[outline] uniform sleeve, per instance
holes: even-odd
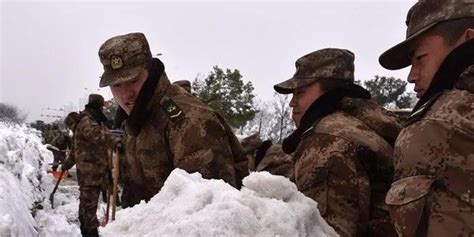
[[[72,168],[75,164],[76,163],[75,158],[75,151],[73,146],[69,152],[68,156],[64,162],[61,167],[61,170],[68,170]]]
[[[303,139],[296,152],[298,156],[295,165],[295,178],[298,189],[307,196],[318,202],[318,208],[321,214],[336,231],[342,236],[355,236],[363,213],[369,211],[370,199],[370,188],[367,175],[355,157],[355,145],[344,139],[328,134],[321,134],[319,133]]]
[[[169,147],[173,157],[174,167],[183,169],[189,172],[200,172],[204,178],[208,178],[221,179],[235,187],[236,185],[236,178],[232,153],[224,128],[217,120],[200,118],[184,118],[175,123],[174,122],[168,130],[169,140]]]
[[[104,145],[104,144],[108,147],[113,147],[115,143],[115,139],[110,135],[108,129],[105,127],[100,125],[95,121],[86,116],[82,118],[82,119],[79,123],[76,129],[80,131],[78,132],[86,139],[95,144],[100,145]]]

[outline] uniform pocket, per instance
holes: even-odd
[[[432,185],[435,180],[434,176],[419,175],[421,176],[413,176],[401,179],[393,183],[386,196],[385,203],[389,205],[391,218],[394,222],[395,228],[399,236],[414,236],[417,230],[425,206],[427,195],[430,191]]]
[[[318,208],[322,216],[326,215],[327,208],[328,184],[328,180],[329,172],[328,168],[324,167],[316,167],[315,169],[309,170],[298,177],[296,181],[298,189],[307,196],[315,200],[318,204]]]

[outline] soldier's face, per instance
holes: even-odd
[[[137,77],[129,81],[114,85],[110,86],[111,91],[113,95],[117,102],[124,111],[129,115],[134,107],[137,97],[140,91],[148,76],[148,70],[142,70]]]
[[[307,110],[323,93],[320,86],[320,83],[314,83],[308,86],[295,89],[293,93],[293,96],[289,104],[292,109],[292,117],[295,123],[296,127],[299,127],[301,119]]]
[[[437,35],[422,35],[419,39],[412,44],[410,56],[411,58],[411,69],[408,78],[408,83],[414,83],[415,85],[414,91],[417,93],[417,97],[420,98],[427,90],[435,74],[446,57],[458,44],[448,45],[442,37]]]

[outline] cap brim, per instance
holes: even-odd
[[[101,78],[99,86],[104,87],[114,85],[128,81],[134,79],[144,68],[144,66],[140,66],[136,67],[122,70],[114,70],[106,72],[105,71],[101,77]]]
[[[314,78],[296,78],[294,77],[282,82],[275,85],[274,84],[274,89],[277,93],[284,94],[292,94],[295,89],[309,85],[315,82]]]
[[[402,42],[394,46],[383,53],[381,55],[379,58],[379,62],[381,66],[387,69],[392,70],[396,70],[404,68],[411,64],[409,53],[410,49],[410,44],[416,37],[425,32],[430,28],[436,24],[436,22],[422,28]]]

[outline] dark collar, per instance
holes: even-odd
[[[335,89],[324,94],[315,101],[307,110],[303,116],[301,120],[300,125],[291,135],[284,140],[282,145],[283,151],[287,154],[293,153],[296,149],[300,141],[303,134],[318,124],[321,119],[336,111],[339,103],[343,97],[370,99],[371,97],[369,92],[365,89],[358,85],[354,84],[351,84]]]
[[[93,105],[89,104],[87,104],[84,111],[88,114],[98,123],[102,125],[103,124],[107,121],[107,117],[106,117],[101,109],[97,108]]]

